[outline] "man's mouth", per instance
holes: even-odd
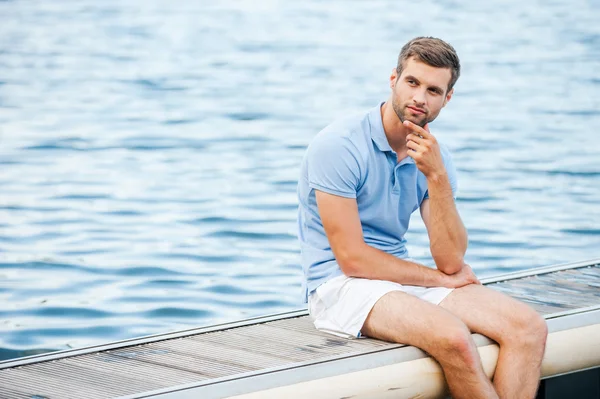
[[[406,107],[413,113],[418,114],[424,114],[427,113],[423,110],[422,109],[410,106]]]

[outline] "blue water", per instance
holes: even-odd
[[[233,0],[215,2],[77,1],[13,1],[0,1],[0,360],[301,308],[299,250],[295,236],[296,184],[300,161],[307,144],[324,125],[345,113],[368,109],[388,95],[387,80],[403,42],[422,34],[443,37],[457,48],[464,67],[453,99],[431,128],[452,149],[459,172],[459,209],[471,235],[467,260],[481,277],[532,267],[600,257],[600,3],[596,1],[496,1],[484,2],[310,1],[296,2]],[[417,216],[408,237],[412,256],[431,265],[424,228]]]

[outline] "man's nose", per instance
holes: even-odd
[[[424,105],[426,101],[425,91],[423,90],[416,90],[413,96],[413,101],[418,105]]]

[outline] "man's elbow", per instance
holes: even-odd
[[[336,251],[336,260],[340,268],[345,275],[351,277],[362,277],[361,266],[362,262],[360,261],[361,257],[359,248],[345,248],[340,250]]]
[[[464,260],[462,256],[445,256],[441,257],[434,257],[434,259],[437,269],[448,275],[454,274],[459,272],[463,268],[464,264]]]

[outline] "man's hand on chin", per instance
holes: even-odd
[[[423,128],[406,119],[403,124],[406,128],[410,129],[411,133],[406,136],[406,143],[408,149],[407,155],[413,158],[418,169],[425,175],[427,179],[436,179],[440,176],[446,174],[446,170],[443,161],[439,145],[435,137],[431,134],[427,125]]]
[[[463,262],[463,265],[459,271],[453,274],[446,274],[442,272],[444,276],[444,286],[451,288],[459,288],[471,284],[481,284],[481,282],[479,281],[469,265]]]

